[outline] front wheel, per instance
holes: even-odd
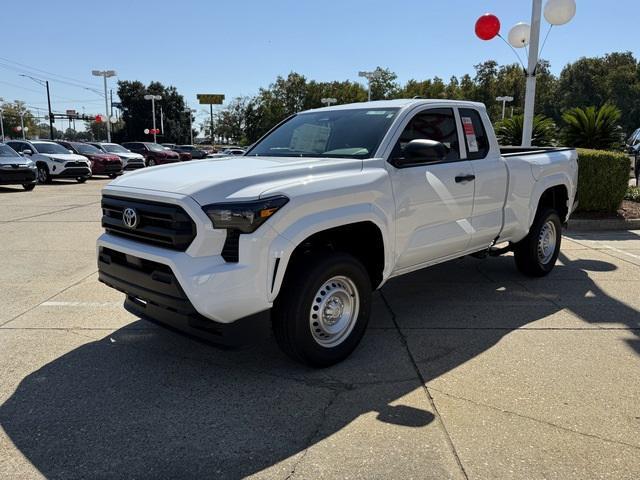
[[[537,214],[530,231],[528,235],[514,246],[514,253],[516,265],[519,271],[529,276],[536,277],[541,277],[547,275],[554,267],[560,251],[562,231],[562,227],[559,215],[554,209],[549,208]]]
[[[30,191],[34,190],[34,189],[36,185],[35,183],[31,183],[27,184],[24,184],[22,185],[24,190],[26,191]]]
[[[77,183],[85,183],[89,177],[77,177],[76,179]]]
[[[118,177],[118,174],[114,173],[108,175],[110,179],[114,179]]]
[[[370,315],[372,289],[369,276],[363,265],[351,255],[340,253],[328,253],[323,255],[305,257],[292,266],[288,272],[272,313],[274,335],[281,349],[292,358],[315,367],[326,367],[339,362],[351,354],[363,337]]]
[[[149,159],[147,163],[148,166],[151,167],[156,165],[156,163],[155,159]]]
[[[48,167],[44,164],[38,164],[37,167],[37,179],[38,183],[44,184],[46,183],[50,183],[51,179]]]

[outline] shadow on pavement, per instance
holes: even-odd
[[[260,471],[297,454],[337,432],[365,413],[375,412],[378,421],[414,428],[433,422],[434,413],[403,404],[402,397],[422,386],[397,331],[391,322],[370,330],[353,356],[341,364],[326,370],[311,370],[291,362],[280,354],[273,340],[238,351],[222,351],[195,342],[140,320],[99,340],[90,342],[60,357],[27,376],[0,409],[0,424],[17,449],[48,478],[111,477],[179,477],[240,478]],[[493,259],[490,263],[467,259],[402,277],[382,288],[404,336],[410,339],[412,327],[428,331],[428,342],[411,346],[411,355],[428,366],[424,380],[428,382],[486,351],[510,332],[567,307],[588,323],[616,322],[638,329],[638,311],[605,294],[587,273],[614,271],[614,264],[593,260],[571,261],[563,255],[561,265],[546,279],[528,280],[515,273],[510,258]],[[456,297],[464,291],[462,300],[479,301],[456,310]],[[566,291],[558,291],[558,280],[569,278]],[[496,308],[505,309],[504,320],[496,323]],[[632,346],[639,353],[637,340]],[[518,314],[508,315],[512,307]]]

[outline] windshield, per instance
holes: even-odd
[[[190,145],[182,145],[177,148],[184,150],[190,151],[195,150],[195,147]]]
[[[363,108],[359,109],[337,110],[305,113],[294,116],[276,129],[252,148],[248,155],[317,157],[370,158],[375,152],[397,113],[398,108],[377,109]]]
[[[116,144],[102,144],[102,146],[107,152],[114,153],[130,153],[130,151],[120,145]]]
[[[52,143],[45,143],[33,142],[33,144],[39,153],[50,154],[70,154],[69,150],[58,144]]]
[[[4,145],[0,145],[0,157],[19,157],[18,153],[14,151],[11,147]]]
[[[147,144],[146,144],[149,149],[149,150],[157,152],[164,152],[169,149],[161,145],[154,143],[149,143]]]
[[[86,144],[74,144],[75,149],[81,154],[93,154],[93,155],[102,153],[99,149],[92,145]]]

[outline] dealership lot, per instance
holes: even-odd
[[[0,340],[0,478],[173,477],[188,476],[278,478],[640,478],[640,232],[570,233],[564,240],[560,266],[548,277],[534,281],[518,275],[509,257],[481,261],[467,258],[390,281],[375,297],[374,313],[368,333],[353,356],[329,370],[311,370],[287,360],[271,340],[238,350],[222,350],[203,345],[130,315],[122,309],[122,295],[96,282],[95,238],[101,233],[99,192],[106,180],[91,180],[84,184],[57,182],[35,188],[33,192],[0,187],[0,237],[2,241]]]

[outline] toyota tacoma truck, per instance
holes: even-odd
[[[104,232],[97,241],[99,280],[126,294],[125,307],[136,315],[217,343],[233,344],[271,327],[278,345],[293,358],[319,368],[345,360],[362,338],[370,316],[372,292],[394,277],[469,254],[484,256],[513,251],[516,267],[526,276],[541,277],[552,271],[560,250],[562,227],[573,211],[578,171],[576,150],[564,148],[500,148],[484,106],[474,102],[414,99],[341,105],[298,113],[276,126],[242,156],[161,166],[120,177],[104,188],[102,202]]]

